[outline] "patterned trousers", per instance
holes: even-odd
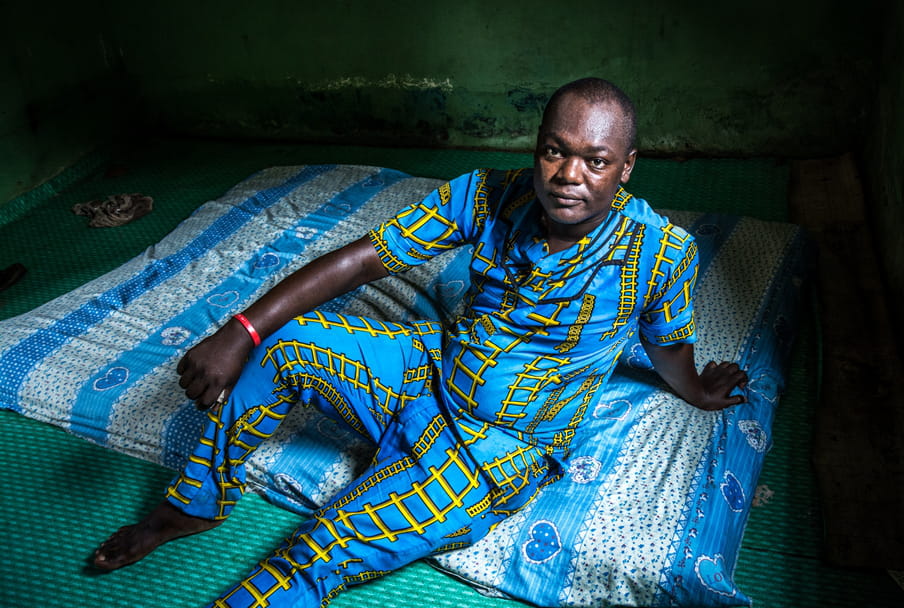
[[[519,458],[495,458],[493,467],[474,455],[474,439],[463,443],[455,417],[437,397],[435,388],[441,329],[437,323],[390,324],[362,318],[315,312],[290,322],[256,349],[225,406],[211,413],[202,437],[183,472],[167,490],[167,500],[188,514],[210,519],[226,518],[244,490],[244,461],[277,427],[297,402],[314,406],[328,416],[350,426],[378,446],[371,465],[330,503],[313,514],[267,559],[211,605],[219,607],[324,606],[349,585],[373,579],[417,559],[474,543],[505,517],[523,506],[551,476],[543,456],[524,458],[531,450],[516,448]],[[482,451],[507,453],[505,444],[488,440]],[[506,462],[505,479],[500,479],[500,461]]]

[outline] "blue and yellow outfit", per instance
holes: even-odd
[[[390,273],[402,272],[454,247],[473,244],[466,312],[447,328],[430,321],[401,324],[315,312],[294,319],[256,348],[227,405],[214,412],[185,470],[168,490],[168,499],[187,513],[211,519],[225,518],[242,493],[245,459],[299,401],[313,406],[372,440],[378,448],[371,465],[330,504],[316,512],[279,549],[213,605],[220,606],[324,605],[348,585],[372,579],[421,557],[474,543],[505,517],[523,507],[542,486],[558,479],[572,444],[580,441],[581,423],[595,403],[595,391],[607,381],[627,341],[638,329],[645,340],[660,345],[694,340],[692,293],[697,271],[696,247],[691,236],[654,212],[646,203],[619,189],[606,221],[570,248],[550,255],[544,237],[542,210],[533,192],[531,171],[480,170],[455,179],[370,232],[375,249]]]

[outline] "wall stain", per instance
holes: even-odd
[[[509,102],[517,111],[522,113],[535,112],[541,115],[549,99],[549,95],[535,90],[522,87],[507,90],[506,96]]]

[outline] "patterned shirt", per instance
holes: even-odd
[[[658,345],[695,341],[692,295],[697,272],[697,251],[692,236],[653,211],[646,202],[619,189],[606,219],[577,243],[558,253],[549,253],[543,232],[542,209],[533,189],[533,171],[479,170],[452,180],[370,232],[370,238],[389,273],[398,273],[463,244],[473,244],[466,311],[446,329],[442,355],[442,390],[451,408],[470,422],[466,431],[478,438],[491,427],[500,428],[519,441],[566,454],[584,416],[593,409],[595,391],[607,381],[628,340],[639,330],[643,339]]]

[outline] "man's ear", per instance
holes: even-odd
[[[633,149],[628,155],[623,168],[620,180],[620,182],[624,184],[628,182],[634,167],[636,159],[637,151],[636,149]]]

